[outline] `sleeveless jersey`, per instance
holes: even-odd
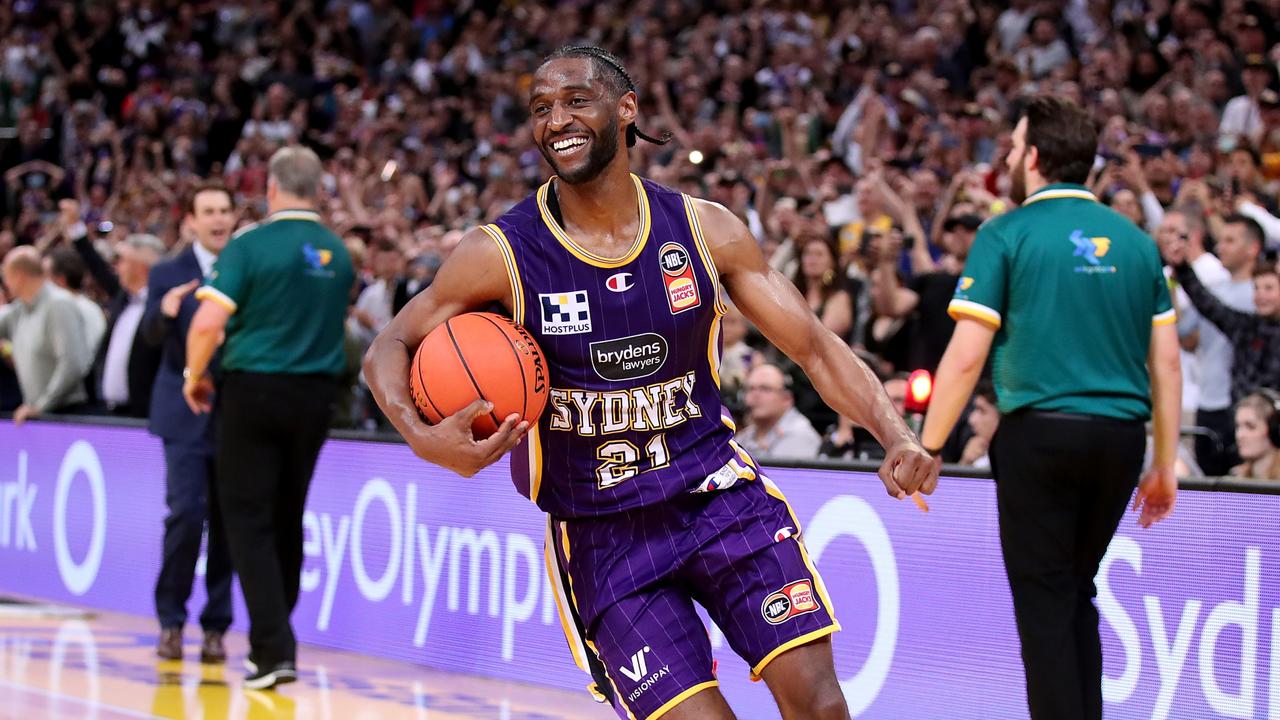
[[[721,403],[719,391],[720,321],[724,311],[719,281],[690,197],[632,175],[640,210],[640,230],[630,250],[618,260],[599,257],[575,242],[552,216],[547,201],[551,181],[484,229],[501,249],[513,289],[513,319],[531,333],[545,353],[550,391],[547,408],[537,424],[512,452],[511,471],[516,488],[553,516],[566,518],[602,515],[659,503],[683,493],[716,490],[756,477],[749,456],[733,442],[734,425]]]

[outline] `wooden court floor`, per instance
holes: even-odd
[[[607,707],[595,704],[588,695],[488,679],[310,646],[299,647],[299,681],[272,692],[244,690],[242,661],[248,646],[243,635],[232,633],[227,640],[229,660],[225,666],[200,665],[198,629],[187,629],[187,661],[163,661],[154,656],[156,631],[153,619],[110,613],[99,613],[86,619],[31,618],[0,616],[0,720],[115,720],[125,718],[172,718],[208,720],[373,720],[378,718],[424,720],[608,720],[616,717]]]

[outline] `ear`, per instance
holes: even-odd
[[[638,115],[638,100],[635,91],[628,91],[619,98],[618,105],[618,114],[619,126],[633,125]]]
[[[1032,171],[1039,172],[1038,165],[1038,149],[1034,146],[1029,144],[1025,146],[1024,155],[1024,162],[1026,171]]]

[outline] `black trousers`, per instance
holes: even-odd
[[[1230,408],[1212,411],[1206,410],[1196,410],[1196,424],[1213,430],[1218,436],[1221,445],[1221,449],[1209,438],[1202,436],[1195,437],[1195,448],[1196,460],[1204,474],[1211,477],[1229,475],[1232,468],[1239,464],[1241,460],[1238,455],[1235,438],[1234,410]]]
[[[163,558],[154,593],[158,619],[162,628],[182,628],[188,619],[186,606],[190,596],[206,521],[209,528],[205,583],[208,597],[199,621],[203,629],[210,632],[224,633],[232,621],[232,569],[216,496],[212,491],[214,483],[214,449],[204,438],[194,439],[164,439],[163,444],[166,462],[166,503],[169,510],[164,522]]]
[[[250,621],[250,653],[261,668],[296,659],[296,642],[289,619],[297,601],[303,553],[303,512],[312,474],[332,417],[337,387],[333,379],[323,377],[229,373],[218,388],[217,465],[217,488],[232,562],[240,581]]]
[[[1102,659],[1094,577],[1139,479],[1145,447],[1144,423],[1094,417],[1024,412],[1002,418],[992,449],[1002,550],[1011,590],[1024,664],[1029,708],[1034,720],[1100,720]]]

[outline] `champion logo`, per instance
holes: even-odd
[[[624,292],[635,286],[631,279],[632,274],[627,272],[621,272],[610,276],[605,283],[608,290],[612,292],[619,293]]]

